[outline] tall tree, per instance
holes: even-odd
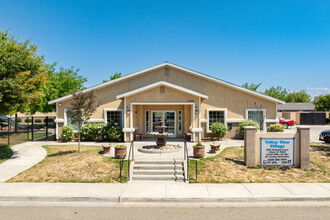
[[[303,103],[307,102],[311,102],[311,96],[308,95],[305,90],[300,90],[302,91],[294,91],[287,94],[284,100],[284,101],[288,102]]]
[[[288,93],[288,90],[279,86],[275,87],[274,86],[269,89],[266,89],[264,92],[264,94],[281,100],[285,100],[286,97]]]
[[[257,90],[261,85],[261,83],[257,84],[251,83],[250,85],[247,81],[246,83],[241,86],[248,89],[249,89],[253,91],[257,91]]]
[[[94,89],[90,91],[86,92],[82,92],[72,93],[73,97],[71,103],[71,107],[67,112],[68,116],[72,118],[72,123],[76,123],[78,127],[78,152],[80,152],[81,127],[85,121],[89,120],[91,116],[96,110],[96,109],[99,105],[96,101],[96,97]]]
[[[121,77],[122,73],[120,72],[118,73],[113,74],[115,75],[110,76],[110,80],[113,80]],[[110,81],[108,80],[103,80],[103,83]]]
[[[44,57],[37,54],[38,48],[36,45],[31,43],[31,39],[24,41],[20,41],[8,32],[0,30],[0,114],[6,114],[15,113],[18,111],[24,112],[28,106],[37,103],[39,99],[43,97],[43,93],[41,89],[46,80],[46,76],[44,66]]]
[[[72,67],[67,69],[62,67],[57,71],[56,68],[57,63],[56,62],[50,65],[45,65],[45,69],[47,80],[45,84],[42,88],[42,90],[45,96],[39,100],[39,102],[35,105],[31,106],[30,111],[33,113],[37,111],[44,112],[52,112],[56,110],[54,105],[48,105],[48,101],[53,100],[60,97],[71,94],[80,90],[84,89],[84,83],[88,80],[79,74],[79,69],[75,69]]]
[[[315,105],[316,110],[321,111],[330,111],[330,94],[325,94],[327,95],[322,95],[315,97],[314,103]]]

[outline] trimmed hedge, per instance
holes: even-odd
[[[283,125],[279,124],[274,124],[270,126],[269,125],[268,132],[284,132],[285,127]]]
[[[74,129],[70,126],[64,126],[62,129],[62,135],[61,137],[62,141],[67,142],[71,141],[74,137]]]
[[[35,123],[41,123],[41,119],[35,119]]]
[[[227,133],[228,127],[224,124],[220,122],[214,122],[213,124],[212,122],[210,129],[213,133],[214,134],[218,137],[220,138],[224,137]]]
[[[239,133],[242,135],[244,135],[244,127],[247,126],[252,126],[256,127],[257,132],[260,128],[259,123],[253,120],[243,120],[245,121],[241,121],[239,124]]]

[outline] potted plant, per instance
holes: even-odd
[[[111,146],[111,145],[106,146],[102,145],[103,149],[103,154],[110,154]]]
[[[199,142],[193,146],[193,153],[195,158],[200,158],[204,157],[205,153],[205,146],[203,145]]]
[[[124,145],[118,145],[116,146],[115,147],[115,158],[120,159],[124,159],[126,157],[127,151],[127,147]]]

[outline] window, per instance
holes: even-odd
[[[145,114],[145,133],[148,134],[150,133],[150,125],[149,127],[150,123],[150,118],[149,111],[146,111]]]
[[[227,114],[227,109],[207,109],[207,129],[209,133],[211,132],[210,128],[211,128],[212,123],[216,122],[220,122],[226,124]]]
[[[107,123],[112,123],[122,128],[123,126],[123,117],[122,110],[105,110],[105,114]]]
[[[246,109],[246,118],[250,120],[253,120],[259,123],[260,125],[260,130],[262,130],[263,131],[265,127],[265,121],[266,109],[261,109],[254,108],[250,109]]]
[[[74,130],[78,130],[78,123],[74,123],[73,124],[72,119],[68,113],[67,115],[67,109],[64,109],[64,116],[65,120],[64,125],[67,126],[71,126]]]
[[[178,112],[178,134],[182,134],[182,112],[180,109]]]

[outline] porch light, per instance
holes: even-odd
[[[198,108],[197,110],[196,108],[195,113],[198,114],[199,112]]]
[[[131,113],[130,112],[130,110],[127,110],[127,114]]]

